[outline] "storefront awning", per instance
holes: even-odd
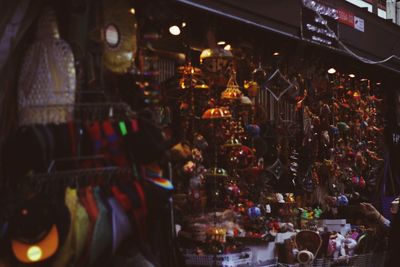
[[[400,73],[400,27],[345,1],[332,1],[320,0],[315,2],[324,6],[332,7],[340,17],[336,18],[339,43],[334,50],[341,54],[349,56],[368,64],[378,65],[397,73]],[[254,0],[250,1],[234,0],[177,0],[178,2],[247,24],[267,30],[292,39],[305,40],[302,34],[302,24],[304,26],[304,18],[302,15],[303,5],[303,1],[283,0],[278,1],[272,0]],[[389,60],[380,62],[385,59]]]

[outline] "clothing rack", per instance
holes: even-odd
[[[124,102],[97,102],[95,103],[86,103],[64,104],[59,104],[35,105],[29,106],[29,108],[38,109],[53,109],[70,108],[76,111],[84,111],[103,110],[116,109],[114,110],[125,112],[130,114],[134,114],[136,112],[133,112],[129,106],[129,105]]]
[[[33,114],[46,114],[43,116],[38,115],[39,120],[41,117],[45,120],[49,120],[53,121],[57,117],[61,122],[66,121],[72,120],[77,121],[81,120],[96,119],[112,118],[119,119],[132,118],[136,118],[137,116],[136,112],[132,111],[129,105],[123,102],[99,102],[94,103],[85,103],[63,104],[39,105],[33,105],[29,107]],[[44,124],[47,121],[43,121]]]
[[[71,170],[50,172],[46,173],[34,174],[27,176],[27,183],[32,186],[40,186],[50,182],[55,182],[63,184],[63,183],[68,184],[80,185],[81,182],[85,183],[91,181],[95,181],[100,179],[106,183],[108,183],[115,180],[115,178],[128,177],[133,174],[132,168],[126,167],[109,166],[109,167],[88,168],[82,169]]]
[[[48,173],[34,174],[28,176],[28,179],[31,179],[39,181],[40,180],[44,181],[47,180],[63,178],[69,178],[73,179],[82,177],[93,176],[101,176],[105,177],[110,176],[116,176],[121,175],[132,174],[132,168],[126,167],[108,166],[110,167],[89,168],[73,170],[59,171],[52,172]]]

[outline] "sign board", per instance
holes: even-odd
[[[337,21],[339,17],[338,13],[336,9],[331,7],[324,4],[319,3],[315,1],[311,1],[303,0],[302,11],[302,17],[301,34],[303,39],[311,42],[324,45],[329,47],[336,48],[338,47],[338,25]]]
[[[354,16],[354,27],[355,29],[360,31],[363,32],[365,31],[365,24],[364,19],[360,18],[356,16]]]
[[[361,18],[354,15],[353,13],[343,9],[338,9],[338,20],[339,22],[357,30],[363,32],[365,32],[365,23],[364,19]]]
[[[339,22],[340,22],[349,26],[353,28],[354,28],[354,14],[346,10],[339,9],[338,11],[339,19],[338,17]]]

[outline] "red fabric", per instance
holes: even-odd
[[[139,130],[138,121],[136,119],[132,119],[131,122],[131,128],[134,133],[138,132]]]
[[[139,197],[140,201],[140,207],[133,210],[133,215],[140,229],[140,233],[142,238],[145,239],[147,235],[147,226],[146,222],[148,210],[147,208],[146,197],[141,184],[137,181],[133,181],[133,186]]]
[[[132,205],[131,201],[127,195],[120,191],[120,189],[116,186],[115,185],[111,187],[111,192],[112,190],[113,195],[118,202],[125,211],[127,212],[132,210]]]
[[[102,124],[102,129],[105,136],[104,140],[107,144],[106,143],[107,152],[105,156],[108,161],[113,163],[114,165],[123,167],[128,165],[128,162],[125,156],[124,150],[122,146],[122,139],[117,134],[111,122],[109,121],[104,121]]]

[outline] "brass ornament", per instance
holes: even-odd
[[[137,49],[137,24],[136,17],[130,11],[129,1],[125,0],[103,0],[103,14],[104,20],[102,36],[104,45],[103,62],[105,67],[112,72],[120,74],[126,73],[132,65]]]
[[[227,119],[232,117],[232,115],[228,108],[220,107],[215,107],[217,108],[212,108],[208,109],[203,113],[202,118],[203,119]]]
[[[221,99],[223,100],[227,100],[232,101],[241,99],[243,95],[236,80],[236,73],[237,72],[233,71],[229,80],[227,84],[227,88],[221,94]]]

